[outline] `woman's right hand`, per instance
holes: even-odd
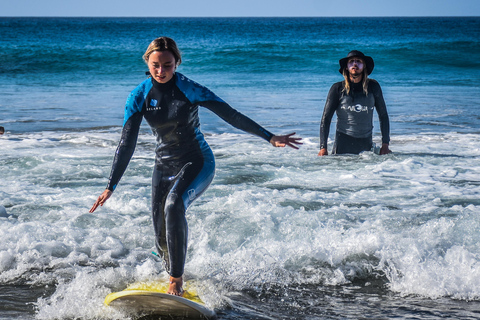
[[[113,192],[107,189],[98,197],[98,198],[89,211],[91,213],[92,213],[96,210],[98,206],[103,206],[104,203],[109,199]]]

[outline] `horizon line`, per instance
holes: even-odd
[[[45,15],[7,15],[3,16],[0,16],[0,18],[480,18],[480,15],[401,15],[397,16],[391,15],[353,16],[299,16],[230,16],[127,16],[122,15],[114,16],[94,15],[90,16],[84,15],[51,15],[53,16]]]

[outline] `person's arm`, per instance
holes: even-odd
[[[143,116],[141,113],[134,113],[126,122],[123,128],[121,138],[115,154],[109,179],[106,189],[113,192],[124,173],[133,155],[136,145],[140,126]]]
[[[382,91],[380,86],[378,82],[374,81],[373,91],[375,99],[375,106],[379,119],[380,126],[382,137],[382,146],[380,150],[380,155],[391,153],[391,150],[389,149],[390,135],[390,129],[389,118],[385,101],[384,100]]]
[[[264,139],[274,146],[277,147],[283,147],[287,146],[297,149],[299,148],[295,145],[301,145],[301,138],[292,137],[296,132],[285,135],[275,135],[267,130],[251,119],[236,110],[226,103],[227,102],[210,100],[211,101],[204,101],[201,105],[212,111],[222,119],[236,128]]]
[[[259,137],[269,142],[273,138],[274,134],[265,129],[261,126],[251,119],[247,117],[233,108],[225,102],[221,101],[215,101],[212,100],[208,101],[203,101],[200,105],[208,109],[217,115],[225,121],[236,128],[251,134]]]
[[[182,91],[192,104],[203,106],[213,112],[225,121],[238,129],[257,136],[269,142],[276,147],[282,147],[289,146],[293,148],[298,149],[295,145],[301,145],[300,138],[291,137],[296,133],[293,133],[286,135],[277,136],[267,130],[251,119],[234,109],[230,105],[220,98],[207,88],[195,82],[190,80],[181,74],[177,72],[177,79],[176,83],[179,89]]]
[[[328,155],[327,146],[329,133],[330,129],[331,121],[336,110],[338,106],[339,101],[338,84],[334,84],[330,89],[327,97],[321,122],[320,129],[320,151],[317,156],[321,156]]]
[[[116,150],[108,183],[106,188],[103,193],[99,196],[89,212],[92,213],[96,210],[98,206],[102,206],[111,196],[124,173],[133,155],[135,149],[141,122],[143,117],[141,113],[134,113],[126,122],[123,128],[121,138],[118,146]]]
[[[102,206],[109,199],[123,175],[134,152],[140,127],[143,117],[142,109],[145,96],[144,92],[149,90],[151,83],[150,81],[145,81],[134,90],[129,96],[126,103],[124,121],[121,138],[117,148],[115,154],[109,179],[107,186],[103,193],[99,196],[94,204],[89,211],[91,213],[95,211],[98,206]]]

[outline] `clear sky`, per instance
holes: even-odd
[[[320,17],[343,16],[353,17],[360,16],[480,16],[480,0],[338,0],[172,0],[168,1],[162,0],[0,0],[0,16],[86,16],[97,17],[101,16],[132,17],[253,17],[262,16],[266,17],[277,16],[289,17],[308,16]]]

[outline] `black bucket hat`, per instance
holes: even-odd
[[[347,65],[347,63],[350,58],[357,57],[362,59],[365,61],[368,75],[370,75],[372,72],[374,68],[374,59],[369,56],[364,55],[363,53],[357,50],[353,50],[348,53],[347,57],[343,58],[339,60],[340,67],[339,72],[343,75],[343,71]]]

